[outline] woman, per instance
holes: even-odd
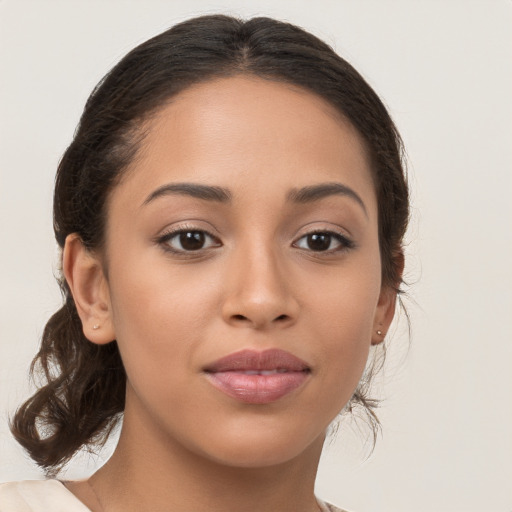
[[[367,392],[372,370],[368,360],[371,345],[381,346],[393,317],[403,269],[402,240],[408,221],[408,193],[402,165],[400,137],[380,100],[354,69],[317,38],[296,27],[265,18],[242,21],[224,16],[207,16],[184,22],[132,50],[104,79],[88,100],[75,137],[59,165],[54,198],[55,235],[62,252],[64,306],[48,321],[37,360],[49,382],[19,409],[12,423],[12,433],[51,478],[83,446],[101,443],[124,415],[119,443],[110,461],[87,480],[76,482],[21,482],[0,486],[0,511],[54,509],[101,512],[141,510],[161,511],[273,510],[294,511],[339,510],[315,498],[313,487],[326,429],[340,412],[363,406],[370,420],[376,421]]]

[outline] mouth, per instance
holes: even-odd
[[[265,404],[277,401],[293,392],[308,380],[311,370],[307,363],[286,351],[275,349],[260,352],[246,349],[229,355],[204,368],[204,372],[211,384],[217,389],[233,399],[250,404]]]

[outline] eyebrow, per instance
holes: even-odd
[[[230,191],[223,187],[199,184],[195,183],[175,183],[164,185],[153,191],[145,200],[143,206],[158,198],[170,195],[183,195],[208,201],[224,203],[228,203],[232,200],[232,195]],[[335,182],[328,182],[300,188],[295,188],[289,191],[287,195],[287,200],[299,204],[305,204],[317,201],[332,196],[342,196],[350,198],[360,205],[367,217],[368,215],[366,207],[360,196],[351,188],[343,184]]]
[[[295,203],[304,204],[320,200],[332,196],[342,196],[350,198],[360,205],[367,217],[368,213],[364,203],[360,196],[351,188],[343,184],[335,182],[330,182],[305,187],[298,189],[292,189],[288,194],[287,199]]]
[[[231,195],[230,191],[222,187],[197,184],[195,183],[177,183],[173,184],[167,184],[160,187],[153,191],[146,199],[143,204],[144,206],[158,198],[169,195],[184,195],[208,201],[226,203],[231,201]]]

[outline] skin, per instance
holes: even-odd
[[[63,265],[88,339],[99,345],[117,339],[127,374],[126,408],[120,442],[111,460],[86,482],[70,484],[69,488],[94,511],[219,511],[318,510],[312,488],[327,426],[350,399],[363,372],[371,344],[380,343],[392,320],[396,297],[392,289],[382,288],[376,197],[365,148],[355,129],[321,98],[292,86],[247,76],[238,76],[195,85],[174,98],[144,127],[148,132],[139,154],[109,198],[106,245],[98,254],[86,251],[75,234],[67,237]],[[304,384],[273,404],[247,404],[229,397],[212,386],[203,370],[206,365],[241,349],[263,350],[281,348],[306,361],[311,370]],[[228,188],[230,202],[201,199],[177,192],[162,193],[148,200],[160,187],[181,182]],[[332,182],[349,188],[359,197],[336,193],[301,203],[290,200],[290,191]],[[209,231],[204,248],[186,252],[170,230]],[[325,232],[328,250],[312,250],[310,232]],[[340,242],[331,232],[350,240]]]

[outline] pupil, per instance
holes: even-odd
[[[329,249],[330,244],[331,240],[331,236],[327,234],[321,234],[315,233],[317,234],[312,234],[308,236],[308,246],[311,250],[318,251],[324,251]]]
[[[197,231],[193,231],[180,234],[180,242],[183,248],[187,250],[191,250],[192,251],[201,249],[204,245],[205,239],[204,233]]]

